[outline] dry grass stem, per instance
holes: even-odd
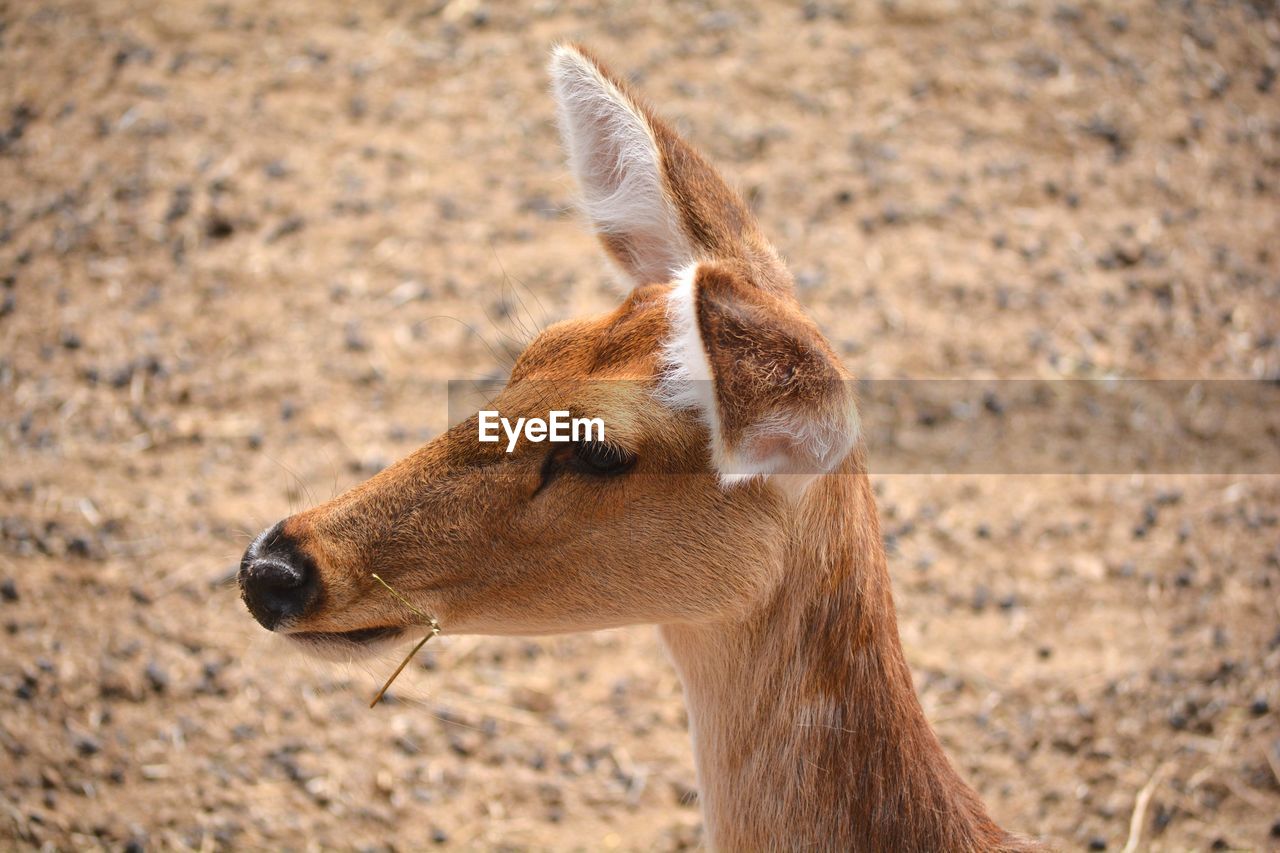
[[[440,627],[436,619],[426,614],[410,602],[378,575],[376,573],[371,576],[376,580],[412,612],[424,620],[431,630],[411,650],[387,679],[371,701],[369,708],[375,708],[392,684],[427,641],[440,633]]]
[[[1145,823],[1145,816],[1151,799],[1162,778],[1170,767],[1170,763],[1166,762],[1157,767],[1135,798],[1135,803],[1130,823],[1128,839],[1121,853],[1135,853],[1139,848],[1141,841],[1142,830]]]

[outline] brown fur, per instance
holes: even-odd
[[[642,244],[616,228],[600,236],[609,254],[641,281],[622,306],[607,316],[547,328],[522,354],[495,405],[505,416],[543,415],[553,406],[604,417],[614,441],[637,456],[632,472],[610,480],[568,473],[545,482],[548,446],[522,443],[512,452],[476,441],[476,420],[466,421],[351,492],[289,519],[284,529],[316,560],[324,594],[289,632],[336,632],[383,626],[412,626],[416,620],[370,579],[374,570],[438,619],[447,633],[539,634],[643,623],[659,624],[686,689],[709,839],[722,849],[803,848],[830,850],[1014,850],[1034,847],[1001,831],[946,759],[919,706],[900,645],[876,511],[860,447],[796,497],[759,478],[726,488],[715,474],[706,420],[655,398],[672,329],[668,307],[671,284],[638,274],[681,250]],[[742,203],[710,166],[589,54],[565,51],[560,73],[596,71],[628,100],[618,105],[644,117],[661,163],[664,199],[673,206],[697,268],[697,320],[714,376],[725,439],[732,443],[773,406],[801,414],[850,407],[844,368],[791,294],[789,276]]]
[[[978,797],[954,772],[920,709],[900,647],[890,589],[870,485],[859,457],[851,457],[841,474],[821,478],[789,522],[786,579],[753,617],[731,625],[666,627],[662,628],[685,683],[693,730],[699,742],[699,780],[712,838],[723,849],[774,847],[831,850],[1030,850],[1037,846],[1007,834],[991,821]]]
[[[720,425],[726,446],[736,449],[749,429],[775,409],[818,413],[842,402],[852,406],[844,380],[848,378],[820,332],[791,299],[771,295],[747,276],[751,273],[720,262],[699,265],[696,283],[696,319],[714,380]]]

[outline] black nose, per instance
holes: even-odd
[[[283,532],[283,521],[261,533],[247,549],[242,560],[238,576],[242,597],[251,613],[260,624],[270,630],[275,630],[284,620],[301,615],[315,599],[319,591],[319,583],[314,564],[297,543]]]

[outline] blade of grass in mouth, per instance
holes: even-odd
[[[373,698],[369,707],[374,708],[383,697],[396,679],[427,641],[440,633],[440,627],[436,619],[427,615],[411,603],[376,573],[371,576],[376,580],[411,611],[424,620],[430,630],[413,648],[393,672]]]

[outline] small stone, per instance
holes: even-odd
[[[66,547],[68,555],[88,559],[92,554],[93,548],[88,539],[82,536],[73,536],[67,540]]]
[[[230,220],[223,216],[219,215],[214,215],[207,220],[204,228],[206,236],[215,240],[222,240],[230,237],[234,234],[235,226]]]
[[[421,746],[415,739],[408,735],[400,735],[393,740],[394,744],[405,756],[415,756],[421,753]]]
[[[990,591],[985,585],[980,585],[974,589],[970,604],[972,609],[976,612],[981,612],[986,608],[990,600]]]
[[[16,582],[11,578],[5,578],[0,583],[0,599],[8,603],[17,602],[19,599],[19,594],[16,586]]]
[[[163,693],[168,689],[170,682],[168,674],[157,662],[152,661],[147,664],[145,671],[146,678],[152,689],[157,693]]]
[[[73,743],[78,753],[83,756],[89,756],[94,755],[100,752],[102,748],[101,742],[92,736],[87,734],[83,734],[75,737]]]
[[[192,204],[192,192],[190,186],[180,186],[174,192],[165,215],[165,223],[172,223],[184,218],[190,211]]]
[[[305,227],[306,221],[302,216],[290,216],[277,225],[267,236],[266,242],[273,243],[285,237],[296,233],[300,231]]]
[[[346,323],[344,327],[344,342],[347,350],[353,352],[362,352],[368,350],[368,344],[362,333],[360,325],[358,321],[352,320]]]
[[[684,807],[693,807],[697,805],[699,798],[697,788],[678,780],[672,782],[672,793],[676,801],[677,805]]]

